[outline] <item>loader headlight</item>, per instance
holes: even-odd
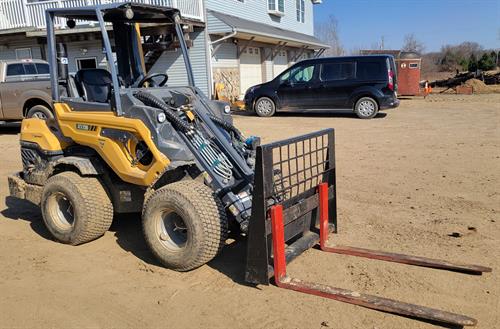
[[[134,15],[134,11],[130,8],[127,8],[125,12],[125,17],[130,20],[133,19]]]
[[[162,123],[166,121],[166,114],[163,112],[161,112],[157,115],[157,119],[159,123]]]

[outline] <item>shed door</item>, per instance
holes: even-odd
[[[248,47],[240,54],[240,93],[243,95],[249,87],[262,83],[262,70],[260,49],[256,47]]]
[[[281,73],[288,68],[288,63],[287,52],[285,51],[280,51],[276,57],[275,56],[274,62],[273,73],[274,73],[273,77],[275,77]]]

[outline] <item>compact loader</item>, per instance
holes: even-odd
[[[268,284],[273,276],[277,286],[330,298],[370,308],[422,319],[459,325],[473,325],[477,322],[469,317],[291,278],[286,273],[286,264],[306,250],[318,244],[325,251],[476,274],[492,270],[483,266],[458,264],[425,258],[350,247],[332,246],[327,243],[329,233],[337,231],[334,131],[329,129],[265,145],[256,137],[245,138],[232,123],[229,107],[224,103],[209,100],[195,85],[184,33],[189,30],[176,9],[131,3],[120,3],[87,7],[51,9],[46,11],[48,54],[55,119],[49,120],[25,119],[21,128],[22,171],[8,178],[11,196],[28,200],[40,206],[46,226],[55,239],[63,243],[77,245],[100,238],[111,225],[114,213],[141,212],[145,239],[152,252],[165,267],[180,271],[192,270],[208,262],[220,252],[229,234],[245,237],[247,245],[245,277],[249,283]],[[54,28],[56,20],[74,29],[76,22],[93,21],[99,27],[109,69],[81,69],[73,76],[68,74],[66,46],[58,41]],[[174,88],[166,85],[169,77],[163,72],[155,72],[145,60],[151,50],[179,48],[186,70],[187,86]]]

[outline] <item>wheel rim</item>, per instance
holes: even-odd
[[[156,222],[156,228],[157,236],[161,244],[168,249],[172,251],[178,251],[186,247],[188,239],[188,230],[186,225],[184,221],[181,216],[174,211],[170,209],[166,209],[160,212],[155,218]]]
[[[273,105],[271,101],[266,99],[265,99],[258,101],[257,108],[258,112],[265,115],[268,115],[272,113]]]
[[[44,113],[40,111],[36,111],[32,116],[32,118],[36,118],[44,120],[48,119],[46,118],[48,117]]]
[[[72,202],[61,192],[57,192],[50,195],[47,201],[47,207],[49,210],[49,214],[52,219],[54,223],[59,229],[63,230],[67,230],[72,228],[74,224],[74,210]]]
[[[372,101],[366,100],[364,101],[363,101],[359,104],[358,109],[359,113],[364,116],[372,116],[375,111],[375,105]]]

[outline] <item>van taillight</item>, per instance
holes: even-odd
[[[392,70],[388,70],[388,88],[392,91],[394,91],[394,74]]]

